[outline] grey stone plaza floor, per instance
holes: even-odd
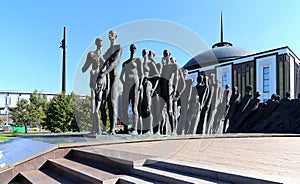
[[[56,146],[74,148],[84,150],[88,150],[97,153],[104,149],[129,152],[147,155],[170,162],[186,164],[199,167],[223,172],[275,181],[286,183],[300,183],[300,138],[296,135],[247,134],[231,134],[233,135],[207,136],[158,136],[154,137],[148,136],[131,136],[125,135],[92,137],[72,136],[66,137],[62,136],[17,138],[9,144],[0,144],[0,149],[2,152],[2,158],[0,158],[0,163],[4,162],[8,164],[19,161],[28,157]],[[7,158],[15,158],[10,160]]]
[[[141,153],[155,156],[170,160],[182,161],[191,164],[195,164],[204,168],[233,173],[240,175],[251,176],[289,183],[300,183],[300,137],[245,137],[243,138],[215,138],[193,139],[185,139],[145,142],[121,144],[101,146],[103,148],[128,151],[136,153]]]

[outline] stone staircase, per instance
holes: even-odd
[[[205,183],[269,183],[271,182],[252,178],[245,177],[201,168],[161,158],[156,158],[152,156],[122,151],[91,147],[79,148],[72,149],[64,158],[49,159],[37,170],[25,171],[21,172],[9,182],[12,183],[93,183],[118,183],[122,184],[143,183]]]

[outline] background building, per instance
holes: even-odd
[[[254,52],[248,49],[233,46],[233,44],[228,42],[223,42],[223,37],[222,18],[221,20],[221,42],[214,44],[211,50],[206,51],[199,54],[193,58],[184,65],[185,69],[189,70],[190,77],[192,77],[196,83],[198,74],[209,75],[211,73],[215,73],[218,80],[223,87],[227,84],[231,87],[237,86],[240,93],[243,97],[245,94],[245,88],[248,84],[253,86],[253,92],[257,91],[261,92],[261,99],[265,100],[270,98],[272,94],[277,94],[283,97],[288,90],[291,94],[291,98],[296,98],[298,93],[300,93],[300,60],[292,50],[288,46],[260,52]]]
[[[7,115],[8,111],[7,112],[7,107],[11,107],[12,108],[16,107],[17,102],[21,100],[22,99],[27,99],[29,102],[30,95],[35,92],[21,91],[10,91],[0,90],[0,116],[1,116],[6,120],[7,117],[4,117]],[[46,96],[48,101],[50,101],[56,94],[57,93],[41,92],[37,92],[39,93]]]

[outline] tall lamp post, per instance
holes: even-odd
[[[66,92],[66,27],[64,27],[63,38],[63,39],[60,44],[61,44],[60,47],[61,48],[63,49],[63,58],[62,73],[62,92]]]

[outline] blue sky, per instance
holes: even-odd
[[[161,1],[157,0],[145,1],[132,0],[122,1],[101,1],[83,1],[75,0],[71,1],[47,0],[1,0],[0,5],[0,76],[0,90],[18,90],[31,91],[35,90],[49,92],[61,92],[61,71],[62,51],[59,47],[63,31],[63,26],[67,26],[67,92],[74,91],[74,79],[80,77],[79,70],[88,50],[95,49],[91,46],[97,36],[104,37],[104,52],[107,48],[108,40],[105,36],[110,29],[135,22],[152,19],[164,21],[184,27],[197,36],[204,42],[191,43],[191,47],[199,48],[199,52],[204,51],[201,45],[205,44],[207,49],[220,40],[220,12],[223,11],[224,35],[224,40],[232,42],[236,46],[247,48],[257,52],[284,46],[289,46],[299,57],[300,53],[300,18],[299,13],[300,1],[286,1],[256,0],[246,1],[230,0],[226,1],[222,0],[201,1],[197,0],[174,1],[168,0]],[[147,48],[155,50],[157,56],[161,56],[161,51],[166,48],[170,49],[181,67],[192,55],[182,50],[181,40],[185,40],[186,34],[174,35],[178,41],[176,45],[157,41],[141,41],[137,42],[139,57],[141,49]],[[124,45],[122,61],[128,58],[128,45]],[[127,35],[132,34],[142,34],[130,29]],[[158,26],[152,29],[157,30],[163,29]],[[123,36],[119,34],[120,40]]]

